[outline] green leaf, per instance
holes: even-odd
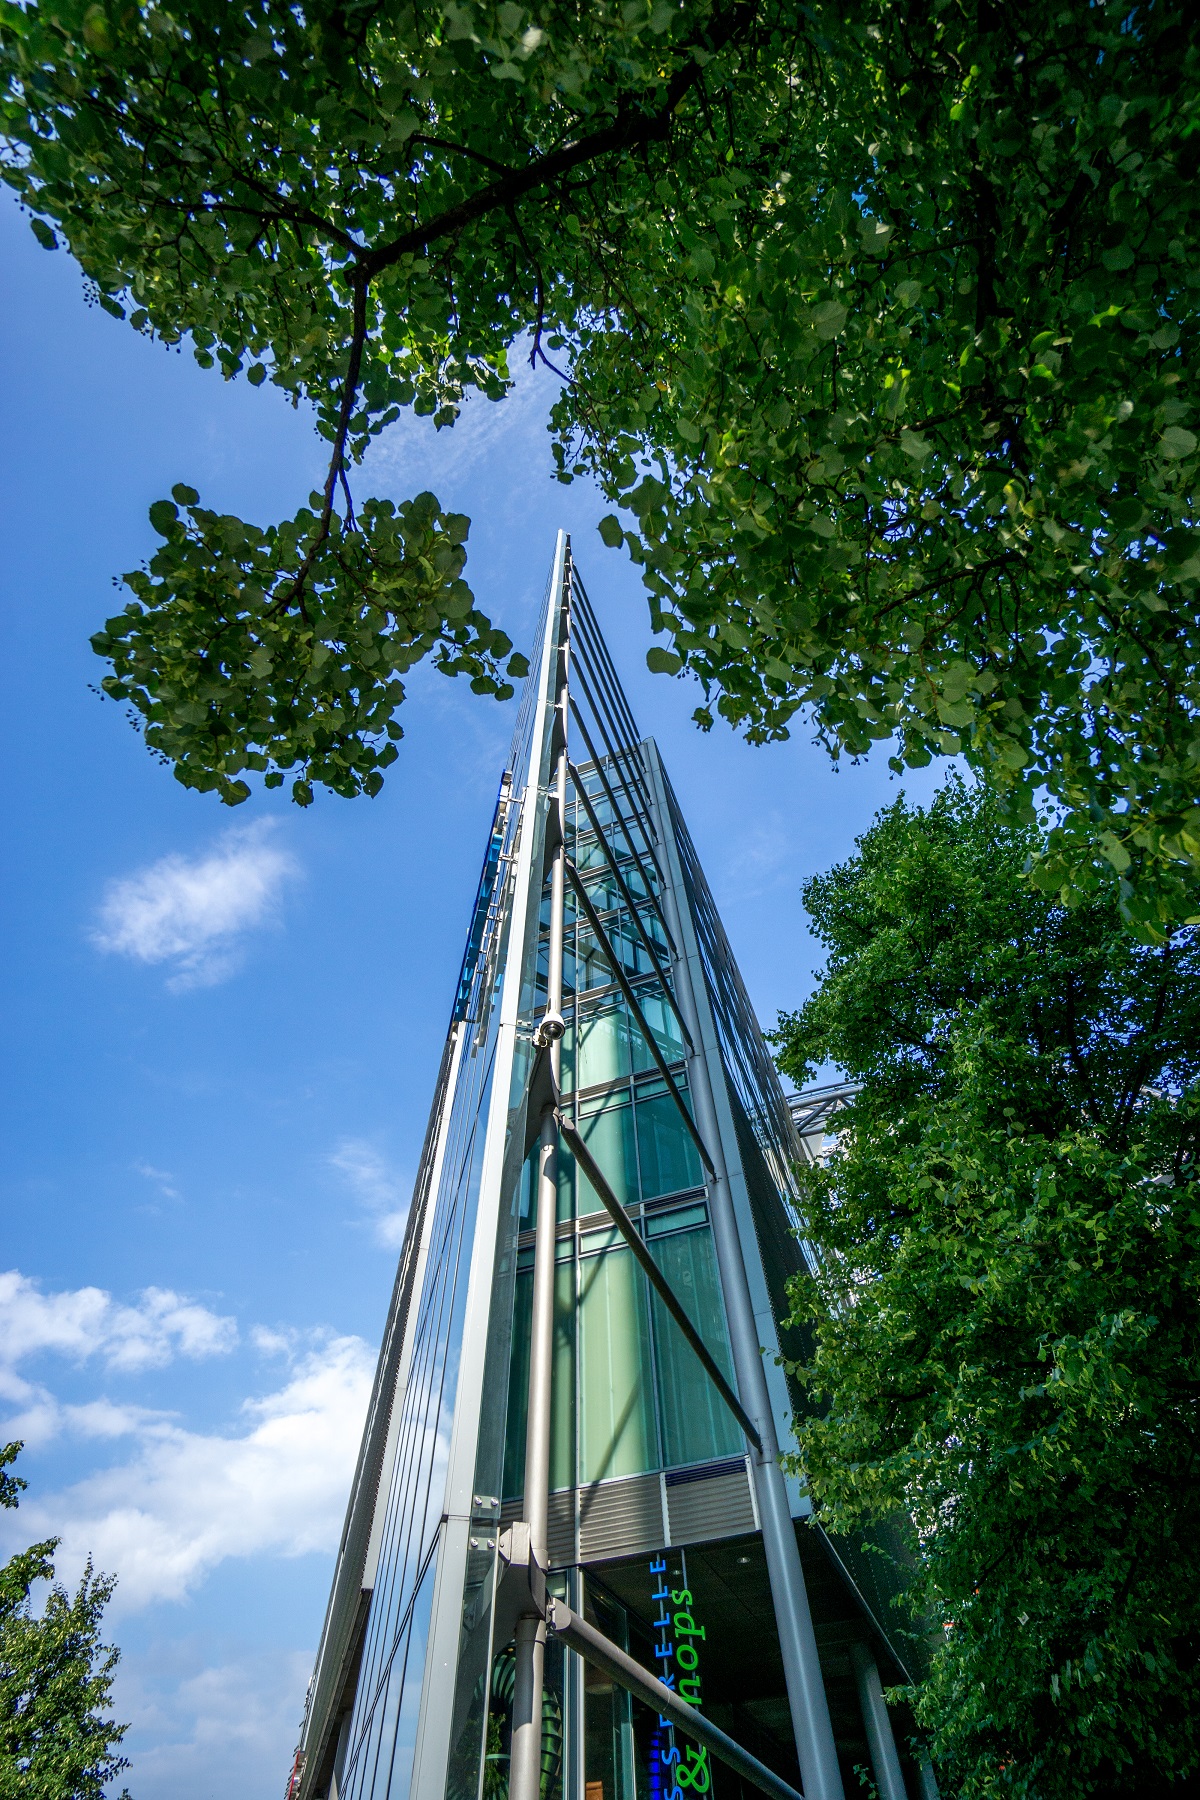
[[[178,524],[178,509],[171,501],[159,500],[150,505],[148,516],[151,524],[158,534],[166,538],[173,536]]]
[[[902,451],[920,466],[933,452],[933,446],[919,433],[905,430],[900,433],[899,443]]]
[[[1178,459],[1191,455],[1197,447],[1197,439],[1194,433],[1178,425],[1171,425],[1164,430],[1159,441],[1164,456],[1174,459]]]
[[[653,646],[646,652],[646,665],[651,672],[673,675],[678,673],[683,665],[683,657],[660,646]]]
[[[40,217],[33,215],[30,219],[30,227],[41,246],[47,250],[56,250],[59,246],[58,237],[48,224]]]
[[[832,340],[843,330],[848,314],[848,309],[838,301],[827,301],[813,308],[810,315],[818,337],[826,341]]]
[[[177,483],[172,488],[172,496],[179,505],[189,507],[197,505],[199,501],[199,492],[185,483]]]
[[[623,528],[615,515],[609,514],[599,522],[598,530],[603,542],[610,548],[619,548],[624,539]]]

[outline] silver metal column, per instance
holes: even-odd
[[[761,1438],[762,1451],[750,1451],[765,1553],[805,1800],[843,1800],[843,1790],[808,1598],[779,1455],[760,1345],[726,1165],[691,976],[692,931],[685,931],[673,888],[677,874],[674,866],[664,894],[671,932],[680,952],[675,964],[677,994],[694,1047],[687,1064],[697,1124],[717,1171],[709,1186],[711,1218],[739,1395]]]
[[[530,1528],[530,1553],[543,1570],[548,1562],[548,1517],[554,1317],[555,1247],[557,1219],[558,1130],[551,1101],[540,1122],[523,1516]],[[563,567],[554,732],[558,748],[551,795],[549,829],[551,885],[546,1009],[536,1039],[550,1057],[556,1093],[561,1079],[566,812],[568,671],[569,562]],[[515,1641],[516,1660],[509,1785],[509,1800],[539,1800],[541,1783],[543,1676],[546,1624],[531,1615],[518,1620]]]
[[[876,1661],[870,1650],[864,1643],[852,1644],[850,1653],[869,1745],[874,1776],[881,1800],[908,1800],[897,1750]]]
[[[940,1800],[940,1795],[931,1760],[927,1752],[923,1752],[920,1756],[918,1762],[918,1768],[921,1793],[921,1800]]]

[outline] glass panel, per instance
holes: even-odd
[[[638,1765],[632,1722],[631,1697],[600,1670],[584,1664],[585,1721],[585,1800],[643,1800],[647,1790]],[[625,1610],[598,1593],[589,1595],[587,1612],[600,1629],[623,1649],[630,1649]]]
[[[575,1450],[574,1433],[575,1405],[575,1273],[573,1260],[559,1262],[555,1278],[555,1326],[552,1392],[551,1453],[550,1485],[553,1490],[574,1485]],[[523,1493],[532,1299],[532,1267],[518,1273],[516,1284],[511,1369],[506,1426],[503,1487],[503,1498],[514,1499]]]
[[[580,1254],[586,1255],[616,1247],[620,1241],[620,1234],[615,1226],[583,1234],[580,1240]]]
[[[578,1050],[574,1063],[577,1087],[584,1088],[611,1083],[628,1077],[631,1064],[630,1046],[631,1024],[625,1008],[621,1006],[583,1013],[578,1022]],[[635,1029],[633,1035],[641,1038]]]
[[[519,1272],[516,1278],[509,1392],[507,1408],[502,1494],[506,1500],[522,1494],[527,1418],[528,1384],[532,1303],[532,1267]]]
[[[737,1454],[743,1447],[740,1429],[658,1295],[652,1297],[665,1466],[678,1466]],[[707,1228],[673,1234],[652,1242],[650,1251],[720,1369],[732,1383],[733,1375],[717,1267],[710,1232]]]
[[[647,1199],[701,1185],[702,1169],[696,1149],[672,1096],[660,1082],[639,1089],[637,1099],[637,1143],[641,1172],[642,1198]]]
[[[576,1404],[575,1379],[576,1305],[576,1272],[574,1260],[568,1259],[557,1264],[555,1276],[555,1323],[553,1372],[552,1376],[550,1486],[553,1491],[574,1486],[576,1459],[575,1432]]]
[[[580,1421],[579,1481],[586,1483],[643,1472],[657,1466],[653,1412],[646,1374],[650,1365],[649,1323],[645,1280],[628,1250],[621,1249],[583,1260],[579,1265]]]
[[[649,1215],[645,1222],[645,1236],[650,1237],[661,1236],[674,1231],[691,1228],[708,1223],[708,1208],[703,1202],[693,1205],[678,1207],[665,1212]]]
[[[637,1163],[634,1142],[633,1111],[627,1100],[620,1104],[606,1104],[603,1110],[581,1117],[579,1129],[591,1153],[617,1199],[624,1205],[637,1201]],[[584,1214],[601,1210],[601,1203],[590,1183],[579,1175],[578,1212]]]
[[[599,987],[613,985],[614,979],[608,959],[588,929],[583,929],[578,933],[574,976],[576,990],[582,992]]]
[[[658,988],[640,990],[636,997],[666,1062],[671,1063],[683,1060],[684,1048],[682,1037],[674,1011]],[[650,1050],[640,1029],[631,1027],[631,1044],[634,1073],[641,1073],[656,1066]]]

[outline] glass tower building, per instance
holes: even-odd
[[[883,1800],[916,1800],[931,1784],[894,1734],[881,1689],[914,1673],[888,1604],[896,1560],[827,1537],[780,1459],[803,1401],[778,1360],[804,1351],[788,1330],[787,1282],[806,1271],[792,1172],[804,1154],[660,756],[636,728],[565,538],[559,536],[531,667],[489,835],[289,1793],[296,1800],[730,1800],[758,1792],[839,1800],[869,1767]]]

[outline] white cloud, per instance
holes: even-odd
[[[141,1161],[134,1164],[135,1172],[154,1184],[163,1198],[174,1201],[180,1199],[180,1192],[175,1183],[176,1178],[171,1172],[159,1169],[148,1163]]]
[[[551,472],[553,463],[546,421],[563,383],[541,363],[535,371],[528,364],[528,339],[514,345],[509,365],[515,382],[503,401],[493,402],[477,391],[468,391],[455,425],[438,430],[430,419],[407,412],[373,444],[364,461],[364,477],[377,490],[395,489],[404,496],[431,484],[448,505],[454,502],[440,489],[458,487],[479,464],[501,453],[507,460]]]
[[[47,1294],[16,1269],[0,1274],[0,1363],[12,1370],[22,1361],[39,1353],[54,1352],[81,1362],[92,1356],[102,1356],[109,1368],[127,1373],[166,1365],[177,1354],[196,1360],[228,1352],[237,1341],[237,1323],[167,1289],[152,1287],[143,1291],[135,1305],[118,1304],[107,1291],[91,1286]]]
[[[266,820],[228,831],[211,851],[190,859],[175,853],[108,885],[91,937],[99,949],[148,964],[171,963],[175,971],[166,985],[176,992],[216,984],[231,975],[240,963],[239,936],[272,919],[285,883],[299,876],[299,865],[290,854],[271,841],[275,822]]]
[[[366,1140],[346,1137],[329,1157],[329,1163],[343,1175],[363,1206],[371,1216],[375,1240],[385,1249],[399,1249],[402,1243],[408,1213],[411,1184],[395,1172],[377,1149]]]
[[[160,1416],[147,1416],[138,1424],[139,1448],[127,1462],[92,1474],[69,1489],[22,1505],[20,1523],[24,1535],[60,1535],[59,1572],[69,1581],[90,1552],[97,1567],[118,1575],[116,1607],[127,1612],[159,1600],[182,1600],[225,1558],[272,1554],[290,1557],[336,1548],[376,1360],[362,1339],[341,1336],[328,1339],[302,1356],[279,1391],[242,1405],[244,1428],[226,1433],[192,1431]]]
[[[311,1650],[279,1649],[251,1653],[208,1667],[190,1644],[176,1640],[151,1653],[125,1656],[117,1672],[114,1705],[117,1716],[134,1722],[124,1747],[133,1764],[127,1778],[139,1800],[211,1800],[212,1794],[281,1794],[289,1771],[313,1655]]]

